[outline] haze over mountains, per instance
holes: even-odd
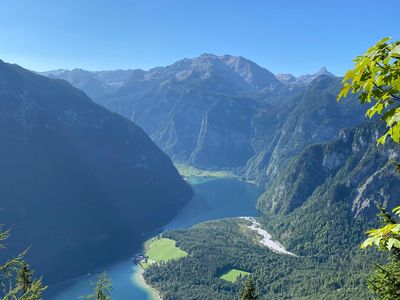
[[[317,74],[300,76],[291,80],[284,80],[245,58],[227,55],[221,56],[204,54],[192,59],[184,59],[166,67],[159,67],[146,71],[138,70],[91,72],[81,70],[46,72],[48,76],[64,79],[88,93],[95,101],[120,114],[129,118],[141,126],[158,145],[174,160],[209,169],[226,169],[233,170],[248,179],[263,184],[268,182],[278,174],[281,167],[308,145],[333,139],[337,136],[339,129],[359,124],[363,118],[362,108],[350,101],[345,103],[337,104],[336,96],[341,80],[322,68]]]
[[[294,86],[299,85],[306,85],[312,82],[312,81],[320,76],[324,75],[330,77],[335,77],[335,75],[334,75],[327,70],[326,67],[322,67],[318,72],[314,74],[310,74],[302,75],[296,78],[296,77],[291,74],[277,74],[275,75],[281,82],[285,84]]]
[[[96,104],[81,91],[62,80],[50,79],[19,67],[0,61],[0,191],[1,222],[13,231],[6,255],[17,254],[32,245],[28,257],[39,274],[45,274],[47,283],[64,280],[74,275],[79,275],[118,258],[127,256],[143,242],[142,234],[160,227],[172,218],[190,200],[192,193],[190,187],[183,181],[170,160],[148,137],[143,130],[128,120]]]

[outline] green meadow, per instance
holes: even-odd
[[[250,274],[251,273],[236,269],[231,269],[220,277],[222,279],[233,283],[236,282],[239,277],[239,276],[243,276],[242,277],[250,275]]]
[[[184,257],[188,255],[187,253],[176,246],[176,241],[166,238],[161,238],[150,241],[146,248],[146,254],[151,262],[163,262]]]
[[[200,177],[221,178],[234,178],[238,176],[229,171],[219,171],[205,170],[199,169],[193,166],[181,163],[174,163],[174,164],[178,171],[181,175],[182,176],[186,178],[191,177]]]

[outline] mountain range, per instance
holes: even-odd
[[[323,68],[317,74],[301,76],[295,79],[296,84],[289,83],[277,75],[244,58],[227,55],[221,56],[204,54],[191,59],[184,59],[165,67],[154,68],[148,71],[138,70],[92,72],[81,70],[46,72],[48,76],[64,79],[86,92],[98,103],[132,120],[142,127],[155,143],[175,161],[191,164],[201,168],[212,169],[230,169],[248,180],[253,180],[260,184],[266,184],[276,177],[284,165],[307,145],[331,140],[335,138],[339,129],[346,127],[352,127],[363,120],[363,109],[351,101],[338,104],[335,97],[341,80]]]

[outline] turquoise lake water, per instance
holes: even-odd
[[[255,209],[256,201],[262,191],[257,186],[235,179],[188,178],[188,180],[192,186],[195,195],[186,207],[168,224],[164,226],[163,230],[168,230],[180,228],[186,228],[204,221],[230,217],[247,216],[257,216],[259,212]],[[113,287],[112,300],[152,300],[151,292],[147,289],[141,286],[134,278],[138,267],[133,265],[129,257],[125,260],[104,268],[112,279]],[[48,293],[45,298],[51,300],[68,300],[79,299],[79,297],[90,293],[91,289],[90,283],[95,280],[97,274],[89,274],[57,285],[50,286]]]

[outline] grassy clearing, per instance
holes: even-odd
[[[229,171],[217,171],[205,170],[199,169],[193,166],[180,163],[176,163],[174,164],[181,176],[186,177],[206,177],[227,178],[234,178],[238,176]]]
[[[236,282],[240,275],[241,276],[247,276],[251,273],[236,269],[231,269],[220,277],[222,279],[233,283]]]
[[[178,259],[184,257],[188,255],[187,253],[176,246],[176,241],[169,239],[165,238],[156,239],[151,241],[146,247],[146,252],[145,254],[149,257],[149,261],[156,262],[165,262],[174,259]]]

